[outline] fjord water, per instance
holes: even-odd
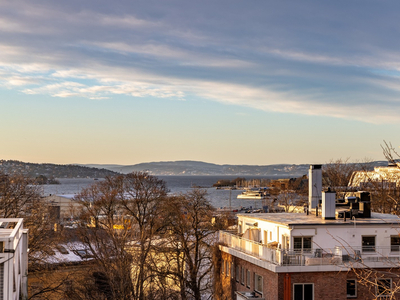
[[[192,190],[194,186],[202,188],[207,191],[207,196],[212,205],[217,208],[225,207],[229,207],[229,200],[231,197],[231,207],[245,207],[262,208],[262,200],[253,200],[237,199],[237,195],[241,193],[241,190],[218,190],[211,186],[220,179],[227,179],[231,180],[236,178],[239,176],[156,176],[165,181],[170,192],[172,194],[186,193]],[[83,189],[97,182],[93,179],[87,178],[64,178],[58,179],[61,184],[55,185],[43,185],[43,195],[47,196],[51,194],[77,194]],[[252,176],[246,179],[254,179],[269,178],[264,176]]]

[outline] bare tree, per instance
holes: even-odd
[[[297,194],[296,192],[292,190],[285,189],[280,191],[280,193],[277,198],[279,205],[283,208],[285,212],[293,212],[297,209],[295,208],[298,207],[302,206],[307,203],[307,199],[305,196]]]
[[[384,145],[381,145],[383,152],[384,155],[386,159],[389,163],[390,164],[394,166],[397,166],[397,168],[400,168],[400,164],[399,159],[400,161],[400,155],[398,151],[394,148],[390,142],[389,143],[385,141],[384,140]]]
[[[98,270],[93,274],[97,279],[99,289],[107,299],[145,299],[148,292],[146,288],[151,276],[149,261],[156,232],[161,226],[159,219],[159,210],[166,199],[167,189],[164,182],[146,173],[139,172],[109,178],[82,191],[80,195],[76,197],[84,207],[81,218],[83,226],[79,230],[81,241],[89,248],[98,264]]]
[[[324,165],[323,170],[323,185],[326,187],[331,187],[336,191],[337,197],[341,198],[345,198],[347,194],[353,190],[351,182],[352,182],[354,172],[364,169],[364,165],[356,162],[349,162],[349,158],[333,160]]]
[[[199,300],[205,297],[212,298],[212,269],[213,247],[215,240],[215,233],[216,229],[211,223],[212,216],[214,212],[214,209],[206,198],[206,191],[199,189],[196,189],[186,194],[174,197],[169,200],[168,207],[165,214],[165,220],[168,227],[168,234],[166,235],[176,250],[175,260],[174,264],[176,267],[173,273],[179,286],[180,294],[181,299],[194,299]]]

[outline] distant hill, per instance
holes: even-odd
[[[44,163],[43,164],[29,163],[22,162],[13,160],[0,160],[0,172],[7,174],[12,174],[19,173],[34,178],[43,175],[49,178],[103,178],[107,176],[111,176],[117,174],[116,172],[103,168],[102,169],[84,166],[72,165],[64,165]]]
[[[67,165],[50,164],[46,163],[40,164],[28,163],[10,160],[0,160],[0,172],[9,173],[22,173],[32,177],[43,175],[50,178],[102,178],[120,173],[125,174],[136,171],[145,171],[150,174],[163,176],[170,175],[192,175],[205,176],[207,175],[258,176],[298,177],[308,173],[309,164],[298,164],[250,165],[221,165],[196,161],[178,161],[156,162],[143,163],[132,165],[102,164],[93,164],[79,165],[75,164]],[[371,167],[376,166],[387,166],[387,161],[376,161],[369,164]]]
[[[106,168],[115,171],[126,174],[135,171],[146,171],[153,175],[236,175],[240,176],[244,175],[265,176],[280,176],[284,177],[297,176],[301,176],[308,173],[309,164],[301,164],[297,165],[293,164],[257,165],[221,165],[196,161],[168,161],[166,162],[157,162],[143,163],[125,166],[119,165],[86,165],[86,166]],[[377,161],[370,164],[374,166],[387,166],[387,161]]]

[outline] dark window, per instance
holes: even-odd
[[[263,277],[255,273],[254,274],[254,283],[255,287],[254,288],[256,292],[257,290],[257,292],[262,294],[263,292]]]
[[[379,297],[384,297],[391,294],[391,279],[379,279],[377,280],[376,291],[376,296]]]
[[[56,249],[62,254],[69,254],[68,250],[64,247],[60,245],[55,247],[57,248]]]
[[[225,262],[223,259],[222,264],[221,270],[222,274],[224,274],[225,268]]]
[[[236,267],[236,271],[235,269],[236,273],[236,281],[239,282],[240,270],[238,264]]]
[[[251,280],[251,275],[249,270],[247,270],[247,274],[245,275],[247,275],[246,279],[247,281],[246,280],[246,285],[249,289],[250,288]]]
[[[298,251],[311,252],[312,244],[312,237],[294,237],[293,240],[294,242],[293,247],[295,251]]]
[[[354,279],[348,279],[347,282],[347,295],[348,299],[350,297],[355,297],[357,296],[356,291],[356,280]]]
[[[94,257],[93,256],[89,250],[83,249],[81,250],[74,250],[73,252],[77,255],[81,257],[83,259],[90,258]]]
[[[294,300],[313,300],[313,284],[294,284]]]
[[[398,236],[391,236],[391,251],[394,252],[399,252],[400,250],[400,237]]]
[[[241,284],[244,285],[245,281],[245,270],[242,266],[241,271]]]
[[[362,239],[362,251],[365,252],[375,252],[375,236],[363,236]]]

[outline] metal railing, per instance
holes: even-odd
[[[340,246],[330,249],[315,247],[311,249],[282,249],[270,246],[238,236],[235,232],[220,231],[219,236],[219,240],[220,244],[253,256],[264,261],[277,265],[284,266],[304,266],[327,265],[344,265],[359,262],[381,262],[396,263],[400,262],[400,252],[398,247],[376,247],[370,248],[361,247]]]

